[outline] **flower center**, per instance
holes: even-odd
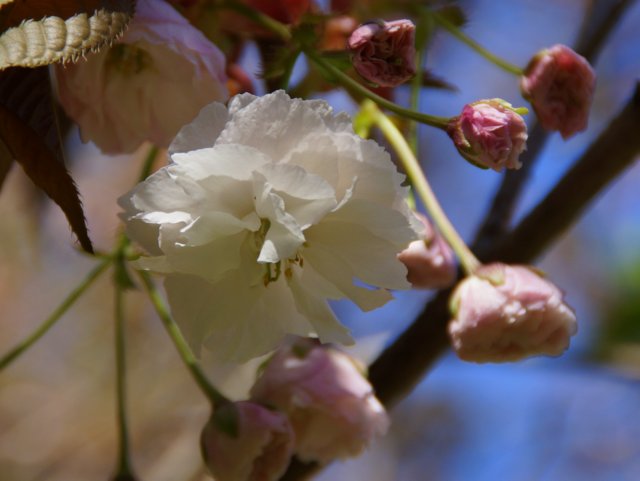
[[[293,274],[292,267],[296,265],[302,268],[304,264],[303,258],[298,251],[293,258],[291,258],[273,263],[265,263],[264,268],[265,272],[263,276],[263,283],[266,288],[270,283],[275,282],[279,279],[283,271],[283,262],[285,266],[284,273],[286,278],[290,279]],[[258,230],[254,234],[254,240],[255,246],[258,252],[261,250],[264,243],[271,224],[270,220],[265,218],[261,218],[261,224]]]
[[[125,76],[129,76],[137,74],[146,68],[152,65],[153,61],[148,52],[134,45],[121,43],[113,45],[107,54],[106,64],[107,68],[112,69]]]

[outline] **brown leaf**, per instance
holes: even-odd
[[[64,158],[56,116],[56,105],[53,99],[47,67],[30,68],[14,67],[0,73],[0,137],[11,156],[8,160],[5,156],[0,159],[0,166],[4,165],[12,158],[18,162],[35,185],[44,191],[46,195],[59,205],[65,214],[83,249],[89,252],[93,251],[77,189],[64,164]]]
[[[1,189],[8,174],[13,164],[13,159],[6,146],[0,142],[0,189]]]
[[[0,70],[13,66],[22,66],[33,67],[59,62],[73,61],[90,51],[96,51],[122,34],[134,12],[135,0],[0,0]]]

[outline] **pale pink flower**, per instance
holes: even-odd
[[[73,64],[57,65],[55,70],[59,99],[65,111],[79,125],[82,141],[93,141],[103,152],[113,154],[133,151],[145,141],[150,141],[160,147],[167,147],[183,125],[192,120],[204,106],[213,101],[225,101],[228,96],[225,71],[225,58],[221,51],[164,0],[138,0],[136,13],[126,33],[117,43]]]
[[[425,289],[432,289],[448,287],[456,280],[456,264],[453,252],[447,243],[424,215],[415,214],[423,223],[425,230],[421,239],[411,242],[407,248],[398,255],[398,259],[404,263],[408,270],[407,279],[414,288]]]
[[[540,52],[530,61],[521,80],[520,86],[523,96],[530,101],[543,128],[553,131],[559,131],[564,139],[586,129],[588,124],[588,118],[596,83],[595,74],[587,60],[567,46],[559,44]]]
[[[318,345],[310,340],[301,340],[290,346],[281,348],[270,360],[251,391],[252,399],[274,406],[289,415],[296,437],[296,452],[301,459],[327,462],[335,458],[342,458],[358,455],[375,437],[385,433],[389,423],[385,410],[375,396],[371,386],[352,358],[335,349]]]
[[[288,467],[293,450],[294,436],[290,423],[285,415],[252,402],[243,401],[221,406],[214,413],[204,428],[201,435],[201,446],[205,463],[217,481],[270,481],[279,479]]]
[[[348,39],[348,46],[353,54],[353,64],[355,69],[363,78],[377,85],[387,87],[394,87],[408,81],[415,73],[415,25],[409,20],[404,19],[390,22],[379,21],[366,23],[357,28]]]
[[[490,168],[496,171],[500,171],[505,168],[510,169],[517,169],[522,166],[518,156],[526,149],[527,131],[526,123],[519,113],[527,109],[515,109],[506,101],[499,99],[487,99],[465,105],[461,115],[451,119],[447,131],[461,155],[471,163],[482,168]]]
[[[564,303],[562,292],[530,267],[496,263],[481,267],[475,274],[462,281],[453,293],[451,302],[453,318],[448,327],[453,346],[460,359],[477,362],[496,362],[513,361],[535,355],[559,356],[568,348],[570,337],[577,332],[576,317],[571,308]]]

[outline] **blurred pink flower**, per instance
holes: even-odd
[[[538,53],[529,63],[521,80],[521,90],[524,97],[530,101],[543,128],[553,131],[559,131],[564,139],[586,129],[588,124],[588,118],[596,83],[594,72],[586,59],[568,47],[559,44]]]
[[[482,168],[490,168],[496,171],[500,171],[505,168],[510,169],[517,169],[522,166],[518,156],[526,149],[527,131],[526,124],[520,114],[521,109],[515,109],[506,101],[499,99],[487,99],[465,105],[460,116],[452,118],[447,131],[461,155],[471,163]]]
[[[148,140],[160,147],[167,147],[182,126],[192,120],[202,107],[213,101],[225,101],[228,96],[225,71],[225,58],[221,51],[164,0],[138,0],[134,18],[125,34],[117,43],[73,64],[57,65],[55,70],[60,101],[66,113],[79,125],[82,141],[93,141],[103,152],[113,154],[131,152]]]
[[[499,263],[482,266],[475,274],[464,279],[453,293],[451,303],[454,319],[450,322],[449,329],[453,347],[461,359],[476,362],[496,362],[513,361],[535,355],[559,356],[568,348],[570,338],[577,330],[575,313],[563,301],[563,294],[556,286],[542,277],[530,267],[517,265],[511,266]]]
[[[285,415],[252,402],[243,401],[221,406],[214,413],[204,428],[201,435],[201,446],[205,463],[217,481],[270,481],[279,479],[288,466],[293,450],[294,436],[290,423]]]
[[[404,19],[390,22],[383,21],[366,23],[357,28],[348,39],[348,46],[353,54],[353,65],[357,72],[365,79],[380,86],[389,87],[394,87],[408,81],[415,73],[415,25],[409,20]]]
[[[456,266],[455,257],[450,247],[425,216],[417,212],[416,216],[422,221],[425,229],[422,239],[411,242],[407,248],[398,255],[399,260],[405,264],[408,270],[407,280],[411,283],[414,288],[427,289],[445,288],[453,284],[456,278]]]
[[[289,415],[296,437],[296,452],[301,459],[327,462],[335,458],[342,458],[358,455],[375,437],[385,433],[389,423],[385,410],[375,396],[371,386],[352,358],[335,349],[318,345],[306,338],[290,346],[281,348],[270,360],[251,391],[252,399],[274,406]]]

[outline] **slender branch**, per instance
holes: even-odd
[[[436,12],[432,13],[438,24],[448,31],[452,35],[478,53],[487,60],[505,71],[514,75],[519,76],[523,74],[523,70],[519,67],[504,60],[483,47],[477,42],[468,36],[459,28],[451,23],[441,15]]]
[[[151,145],[146,156],[138,178],[138,182],[144,181],[151,173],[153,166],[158,154],[159,150],[157,146]]]
[[[389,118],[381,112],[373,102],[365,101],[362,110],[367,110],[375,122],[396,152],[406,171],[411,182],[427,209],[438,229],[457,255],[466,272],[471,275],[481,264],[468,247],[448,218],[441,207],[418,161],[406,140],[401,133]]]
[[[156,311],[167,331],[184,363],[189,370],[196,383],[212,404],[215,406],[229,402],[209,381],[183,336],[179,328],[172,317],[159,292],[147,272],[139,271],[138,273],[142,281],[146,291]]]
[[[127,477],[132,478],[133,476],[130,455],[130,450],[129,435],[126,404],[127,395],[126,384],[126,339],[124,315],[124,305],[123,300],[124,294],[124,290],[121,284],[115,280],[115,298],[114,302],[115,318],[115,337],[116,371],[116,390],[117,420],[119,440],[117,470],[116,475],[116,479]]]
[[[259,11],[244,4],[236,1],[226,1],[217,5],[221,8],[232,10],[242,15],[275,34],[276,35],[286,42],[290,41],[292,38],[291,32],[286,25]]]
[[[482,260],[499,259],[508,262],[527,263],[533,261],[575,221],[591,200],[617,176],[630,166],[640,151],[640,138],[637,134],[640,129],[640,88],[637,88],[631,101],[575,164],[543,201],[501,242],[476,252]],[[440,291],[436,297],[429,303],[411,326],[388,348],[376,360],[370,367],[370,379],[378,396],[386,406],[392,406],[410,392],[448,347],[446,328],[449,318],[447,303],[450,291]]]
[[[550,135],[535,121],[527,142],[527,150],[521,155],[522,167],[518,170],[508,170],[492,200],[491,205],[485,218],[478,229],[472,245],[481,249],[491,245],[508,231],[516,206],[517,201],[527,182],[539,155]]]
[[[37,327],[29,336],[0,358],[0,371],[7,367],[13,361],[28,349],[53,327],[56,323],[68,310],[75,302],[93,283],[106,269],[112,261],[112,258],[105,258],[92,270],[89,273],[85,278],[63,301],[40,326]]]
[[[581,28],[575,50],[587,58],[591,63],[595,62],[606,40],[614,29],[627,10],[633,5],[636,0],[592,0],[589,12]]]
[[[396,113],[406,118],[414,120],[435,127],[445,130],[449,122],[449,118],[442,117],[425,114],[409,109],[400,106],[376,94],[341,71],[311,49],[304,47],[303,51],[307,57],[323,70],[333,75],[340,84],[347,89],[361,96],[371,100],[381,107]]]

